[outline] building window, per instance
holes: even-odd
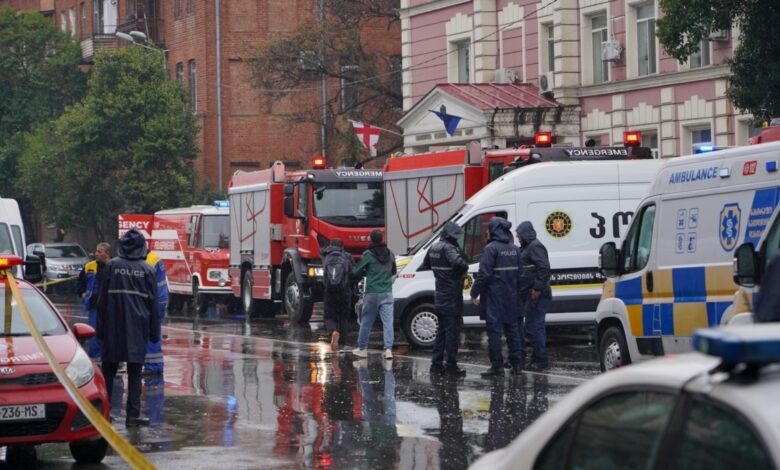
[[[190,101],[192,112],[195,113],[197,112],[197,98],[196,65],[195,59],[188,61],[189,75]]]
[[[650,148],[652,152],[654,158],[658,158],[659,153],[658,146],[658,131],[641,131],[641,146]]]
[[[188,15],[191,15],[194,11],[194,0],[187,0],[186,11]]]
[[[470,83],[471,70],[470,65],[470,60],[471,52],[470,41],[463,41],[456,43],[457,53],[457,83]]]
[[[356,81],[359,68],[355,65],[341,65],[341,90],[342,112],[346,112],[352,110],[357,107],[359,98],[358,87],[354,82]]]
[[[708,144],[712,143],[711,130],[708,128],[701,129],[695,129],[691,130],[691,141],[692,147],[701,144]]]
[[[76,11],[75,7],[70,7],[68,11],[69,22],[71,35],[75,37],[77,33],[76,20]]]
[[[711,61],[710,54],[710,41],[707,39],[703,39],[700,43],[698,52],[691,54],[689,62],[690,68],[698,68],[710,65]]]
[[[177,20],[181,18],[181,0],[174,0],[174,18]]]
[[[400,109],[402,108],[403,100],[403,94],[402,85],[403,81],[402,72],[402,55],[395,55],[389,57],[389,69],[391,76],[390,82],[391,86],[391,90],[395,97],[393,100],[393,107]]]
[[[543,26],[546,33],[545,43],[546,42],[547,71],[551,71],[551,72],[555,70],[554,51],[554,28],[552,24]]]
[[[64,10],[60,12],[60,27],[62,32],[67,32],[67,26],[68,28],[67,21],[66,13]]]
[[[591,17],[592,58],[593,58],[593,84],[608,82],[608,62],[602,60],[601,54],[602,44],[608,40],[607,19],[606,13]]]
[[[102,12],[103,0],[93,0],[93,34],[97,34],[103,32]]]
[[[184,80],[184,78],[183,63],[180,62],[176,64],[176,81],[183,84]]]
[[[638,75],[643,76],[656,73],[656,57],[655,34],[655,20],[654,3],[637,7],[637,46],[638,68]]]
[[[87,14],[85,4],[83,1],[80,5],[80,34],[82,38],[87,37]]]

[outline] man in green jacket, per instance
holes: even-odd
[[[394,341],[393,306],[392,283],[396,271],[395,256],[382,241],[383,237],[381,230],[373,230],[370,235],[371,244],[353,271],[353,277],[358,278],[366,277],[362,310],[362,320],[358,337],[358,348],[353,350],[353,354],[361,358],[367,357],[369,335],[378,314],[381,318],[383,325],[384,359],[392,360],[392,348]]]

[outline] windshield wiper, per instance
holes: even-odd
[[[30,336],[30,333],[28,332],[23,333],[19,332],[15,333],[1,333],[0,331],[0,337],[13,337]]]

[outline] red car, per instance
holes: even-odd
[[[7,446],[6,462],[24,462],[35,458],[35,445],[53,442],[69,442],[72,457],[79,463],[100,463],[107,452],[107,443],[85,417],[57,379],[23,321],[17,300],[12,298],[8,312],[5,270],[23,262],[20,257],[0,253],[0,446]],[[109,405],[104,377],[97,366],[87,355],[79,342],[94,336],[95,330],[87,324],[76,324],[71,328],[48,299],[27,281],[17,280],[25,304],[49,347],[68,375],[86,398],[108,419]]]

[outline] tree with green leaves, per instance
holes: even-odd
[[[326,113],[328,155],[343,163],[353,163],[367,160],[366,152],[355,136],[349,120],[367,122],[376,126],[392,129],[402,114],[401,67],[401,55],[392,51],[400,41],[400,29],[398,13],[399,0],[324,0],[324,22],[315,17],[301,23],[298,29],[288,36],[269,42],[260,48],[250,64],[254,84],[270,102],[286,100],[291,110],[285,118],[291,127],[306,124],[320,126],[323,119],[320,83],[323,75],[328,82]],[[379,143],[379,157],[385,156],[402,147],[401,137],[384,132]]]
[[[739,28],[740,34],[737,46],[730,61],[731,75],[728,95],[738,109],[752,113],[759,120],[780,116],[780,3],[776,0],[660,0],[660,6],[665,16],[657,21],[657,34],[666,51],[681,62],[697,51],[702,40],[707,38],[711,31],[730,30],[734,25]]]
[[[99,240],[111,239],[116,230],[117,214],[124,212],[150,213],[163,208],[175,207],[191,203],[194,191],[192,161],[198,155],[195,140],[198,130],[183,89],[179,83],[168,80],[157,53],[136,47],[125,47],[113,52],[98,54],[95,59],[95,70],[89,81],[86,97],[50,125],[40,126],[28,135],[22,157],[21,176],[27,194],[39,209],[66,226],[86,229],[93,228]]]

